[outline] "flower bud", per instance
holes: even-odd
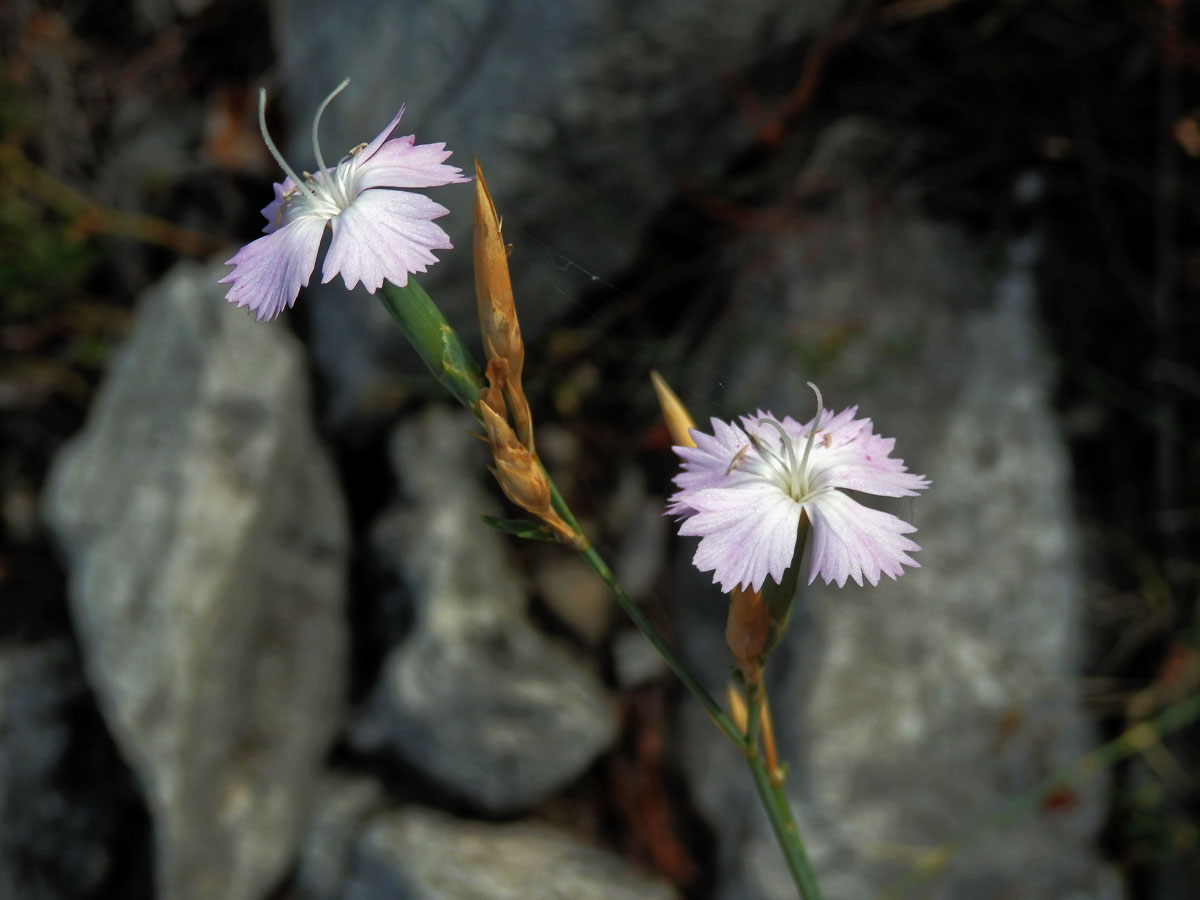
[[[656,392],[665,423],[675,446],[696,447],[695,443],[688,431],[696,426],[686,408],[660,375],[655,371],[651,371],[650,376]]]
[[[730,593],[730,603],[725,634],[727,643],[748,685],[755,683],[761,678],[761,657],[766,647],[770,631],[768,611],[761,592],[735,587]]]

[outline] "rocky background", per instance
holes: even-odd
[[[857,403],[933,488],[896,508],[919,526],[921,568],[874,589],[807,588],[768,675],[792,800],[829,900],[878,897],[938,847],[945,865],[903,885],[902,895],[942,898],[1190,899],[1200,878],[1196,729],[1184,727],[1079,785],[1034,794],[1016,815],[1006,804],[1132,724],[1196,692],[1199,376],[1195,363],[1200,265],[1200,27],[1195,10],[1173,0],[1079,3],[642,0],[362,0],[105,0],[68,4],[13,0],[1,6],[0,348],[0,900],[289,900],[415,898],[658,898],[774,900],[794,893],[742,765],[577,558],[561,547],[517,543],[482,524],[479,513],[508,514],[468,415],[441,398],[378,304],[364,292],[313,286],[279,322],[260,324],[223,302],[222,260],[257,233],[275,170],[253,124],[257,88],[269,88],[271,129],[296,168],[311,168],[310,114],[341,77],[353,78],[322,124],[327,158],[373,136],[403,102],[402,132],[449,144],[460,166],[480,158],[503,219],[528,350],[527,377],[543,457],[622,581],[716,694],[728,683],[723,601],[661,514],[674,466],[647,376],[660,369],[700,421],[761,408],[807,418],[815,380],[834,409]],[[421,283],[473,343],[469,185],[439,191],[455,246]]]

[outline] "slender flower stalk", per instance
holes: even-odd
[[[783,789],[784,769],[779,763],[762,668],[786,628],[797,583],[795,567],[789,567],[778,582],[769,582],[760,590],[747,584],[732,587],[725,635],[746,692],[746,700],[732,684],[727,692],[731,715],[743,735],[743,750],[752,778],[800,897],[804,900],[821,900],[819,885]],[[667,427],[675,441],[677,454],[689,449],[704,451],[697,443],[708,437],[696,431],[689,411],[657,372],[651,375]],[[801,514],[792,537],[802,547],[807,535],[807,519]],[[732,470],[745,454],[737,450],[728,468]]]
[[[769,771],[755,745],[753,752],[747,752],[747,760],[751,775],[799,894],[802,900],[822,900],[822,895],[816,875],[797,827],[779,773]],[[748,732],[756,729],[763,718],[765,692],[760,685],[758,690],[751,690],[748,717]]]
[[[474,357],[451,327],[440,310],[415,279],[411,279],[404,287],[386,281],[379,293],[381,302],[438,382],[444,386],[459,403],[474,411],[475,401],[484,384],[483,376]]]
[[[484,403],[471,398],[487,395],[481,382],[478,366],[453,330],[440,315],[429,299],[414,281],[402,289],[386,284],[383,295],[388,311],[402,324],[406,336],[452,396],[482,421],[489,413],[483,411]],[[583,532],[565,500],[539,461],[545,487],[549,491],[550,511],[566,523],[567,533],[559,533],[560,538],[579,549],[584,559],[613,593],[621,607],[641,633],[650,641],[687,690],[699,701],[721,733],[739,748],[746,749],[744,733],[721,708],[629,595],[625,592],[600,554],[586,542]],[[505,452],[518,452],[512,443],[520,444],[501,429],[499,435],[507,444]],[[523,469],[524,476],[528,478],[528,469]],[[544,511],[534,513],[542,518]]]
[[[232,257],[228,299],[269,319],[293,304],[300,287],[308,283],[326,224],[334,233],[322,272],[326,282],[341,273],[348,289],[361,281],[371,294],[382,288],[381,300],[438,381],[483,424],[495,464],[492,470],[507,497],[541,523],[495,521],[497,525],[526,537],[553,536],[577,549],[684,685],[697,698],[722,734],[743,752],[802,900],[820,900],[820,892],[782,789],[783,773],[776,758],[761,665],[786,624],[788,605],[779,595],[794,590],[794,574],[772,590],[760,591],[766,570],[774,576],[778,553],[767,553],[763,577],[741,570],[726,632],[747,689],[748,705],[731,702],[732,716],[723,711],[622,587],[584,533],[535,453],[530,412],[520,381],[524,357],[498,217],[478,167],[475,227],[476,284],[486,361],[483,372],[432,301],[408,275],[436,260],[430,251],[450,245],[432,221],[447,210],[399,187],[424,187],[466,180],[457,169],[444,165],[443,145],[415,145],[412,138],[388,140],[401,113],[372,142],[355,150],[335,167],[326,166],[317,138],[320,116],[344,83],[320,104],[312,128],[317,174],[300,177],[286,164],[265,129],[265,94],[260,96],[260,122],[266,143],[288,177],[275,187],[276,200],[265,209],[267,234]],[[862,436],[839,430],[855,424],[852,410],[827,422],[821,409],[809,428],[802,460],[794,452],[796,423],[760,414],[757,424],[778,431],[777,439],[730,425],[715,439],[698,432],[676,397],[667,421],[687,463],[672,505],[675,513],[705,523],[730,485],[730,477],[740,465],[803,507],[792,523],[790,562],[800,524],[819,513],[829,518],[828,501],[815,505],[825,488],[853,487],[855,454],[821,461],[823,454]],[[893,476],[897,497],[915,488],[897,478],[904,465],[886,458],[892,444],[871,434],[866,440],[881,459],[874,467]],[[788,520],[779,501],[756,488],[752,497],[775,522]],[[729,456],[723,478],[713,473],[710,457]],[[744,547],[754,530],[742,528],[734,534]],[[661,397],[674,398],[661,379],[655,380]],[[728,454],[735,430],[744,440]],[[881,474],[866,489],[880,494]],[[856,460],[860,471],[872,468],[869,458]]]
[[[713,419],[711,436],[693,428],[678,434],[691,418],[660,377],[654,382],[683,464],[668,511],[682,519],[680,534],[701,537],[693,562],[732,596],[725,635],[745,683],[747,702],[732,704],[736,721],[744,727],[746,759],[755,784],[801,898],[820,900],[820,889],[783,789],[784,772],[778,761],[762,669],[787,626],[798,579],[799,559],[811,534],[813,545],[809,583],[818,576],[841,587],[849,579],[876,585],[883,573],[896,579],[906,566],[918,566],[908,553],[920,548],[905,536],[916,528],[894,516],[863,506],[844,492],[853,491],[893,497],[912,496],[930,485],[925,477],[909,473],[901,460],[890,457],[895,442],[875,434],[869,419],[856,419],[856,407],[835,414],[826,410],[819,389],[810,384],[817,398],[817,415],[805,424],[760,411],[737,425]]]
[[[595,549],[590,547],[583,554],[585,560],[611,590],[622,608],[634,624],[652,644],[682,683],[702,705],[717,728],[732,742],[745,752],[749,746],[743,731],[729,715],[725,713],[678,656],[637,605],[622,588],[605,562]]]

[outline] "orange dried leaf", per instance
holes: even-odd
[[[507,365],[505,389],[509,414],[521,442],[532,452],[534,447],[531,414],[522,386],[524,351],[513,295],[507,260],[509,251],[502,238],[500,221],[480,166],[476,160],[475,169],[476,193],[473,234],[473,253],[478,314],[485,355],[488,360],[503,359]]]
[[[508,422],[485,402],[480,402],[479,408],[491,448],[495,466],[491,470],[505,494],[513,503],[539,518],[565,542],[581,550],[587,547],[586,539],[573,528],[553,509],[549,482],[537,459],[522,444]]]

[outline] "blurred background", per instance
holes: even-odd
[[[933,488],[890,509],[917,525],[921,567],[875,589],[808,587],[768,674],[791,797],[828,897],[1187,899],[1200,895],[1198,576],[1199,569],[1200,9],[1179,0],[805,0],[579,0],[258,0],[7,0],[0,8],[0,900],[376,898],[779,898],[795,896],[743,766],[578,559],[561,547],[510,541],[479,522],[479,514],[514,515],[490,480],[470,416],[439,394],[374,297],[316,284],[277,322],[259,323],[224,302],[222,261],[259,233],[276,170],[254,122],[258,88],[268,89],[268,125],[294,169],[315,169],[309,129],[317,105],[344,76],[353,79],[321,123],[326,160],[372,138],[404,104],[399,133],[447,143],[460,167],[479,158],[503,221],[527,348],[526,377],[542,457],[620,579],[718,697],[730,679],[722,595],[688,564],[694,548],[661,514],[675,467],[647,374],[660,370],[701,423],[765,410],[809,419],[814,380],[834,410],[857,404]],[[433,190],[455,245],[420,282],[476,347],[470,252],[471,185]]]

